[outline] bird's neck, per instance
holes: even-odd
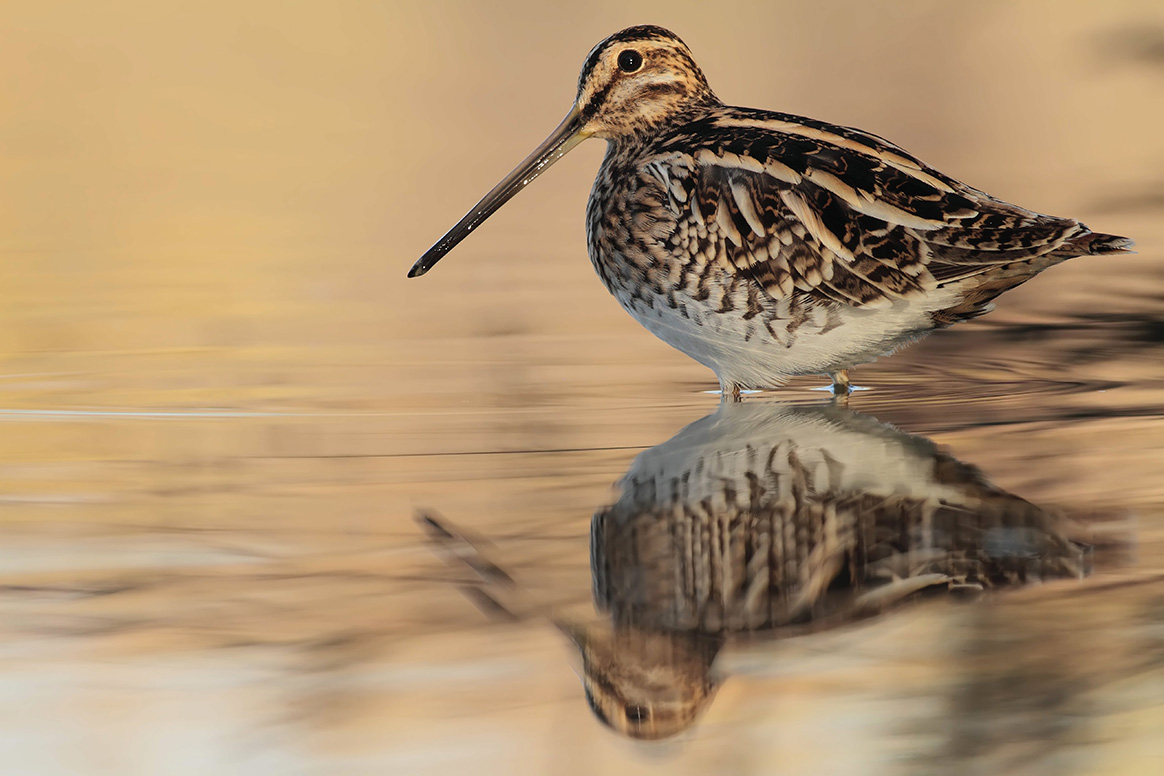
[[[633,128],[624,133],[608,138],[608,146],[607,161],[613,161],[632,158],[664,137],[679,128],[704,118],[724,107],[713,95],[709,94],[706,98],[689,102],[652,120],[640,120]]]

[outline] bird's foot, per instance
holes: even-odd
[[[831,388],[834,397],[847,397],[853,390],[847,369],[842,369],[832,373],[829,376],[833,382]]]

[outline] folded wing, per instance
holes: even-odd
[[[856,306],[881,306],[979,275],[1000,271],[1013,281],[997,292],[1016,285],[1054,262],[1085,253],[1119,252],[1130,246],[1130,240],[1092,233],[1078,221],[1039,214],[998,200],[942,174],[879,137],[856,130],[783,114],[731,108],[683,127],[664,142],[648,169],[662,183],[669,207],[687,226],[671,239],[700,240],[708,258],[752,279],[772,298],[784,298],[797,289],[819,299]]]

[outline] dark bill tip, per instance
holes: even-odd
[[[426,273],[458,243],[463,238],[464,234],[458,234],[453,230],[434,245],[419,258],[410,269],[407,276],[411,278],[420,276]],[[474,226],[470,226],[465,231],[466,235]]]

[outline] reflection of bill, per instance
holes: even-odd
[[[590,539],[595,604],[610,617],[590,622],[558,622],[582,652],[585,695],[596,716],[619,733],[639,739],[662,739],[690,727],[725,678],[712,666],[731,639],[780,636],[825,629],[878,613],[923,593],[969,593],[1056,578],[1081,578],[1089,571],[1089,549],[1067,538],[1073,523],[989,484],[979,471],[944,454],[932,443],[838,406],[804,407],[765,401],[730,403],[638,456],[623,479],[620,500],[595,514]],[[429,518],[430,536],[448,546],[460,536]],[[494,565],[461,549],[460,556],[473,566]]]

